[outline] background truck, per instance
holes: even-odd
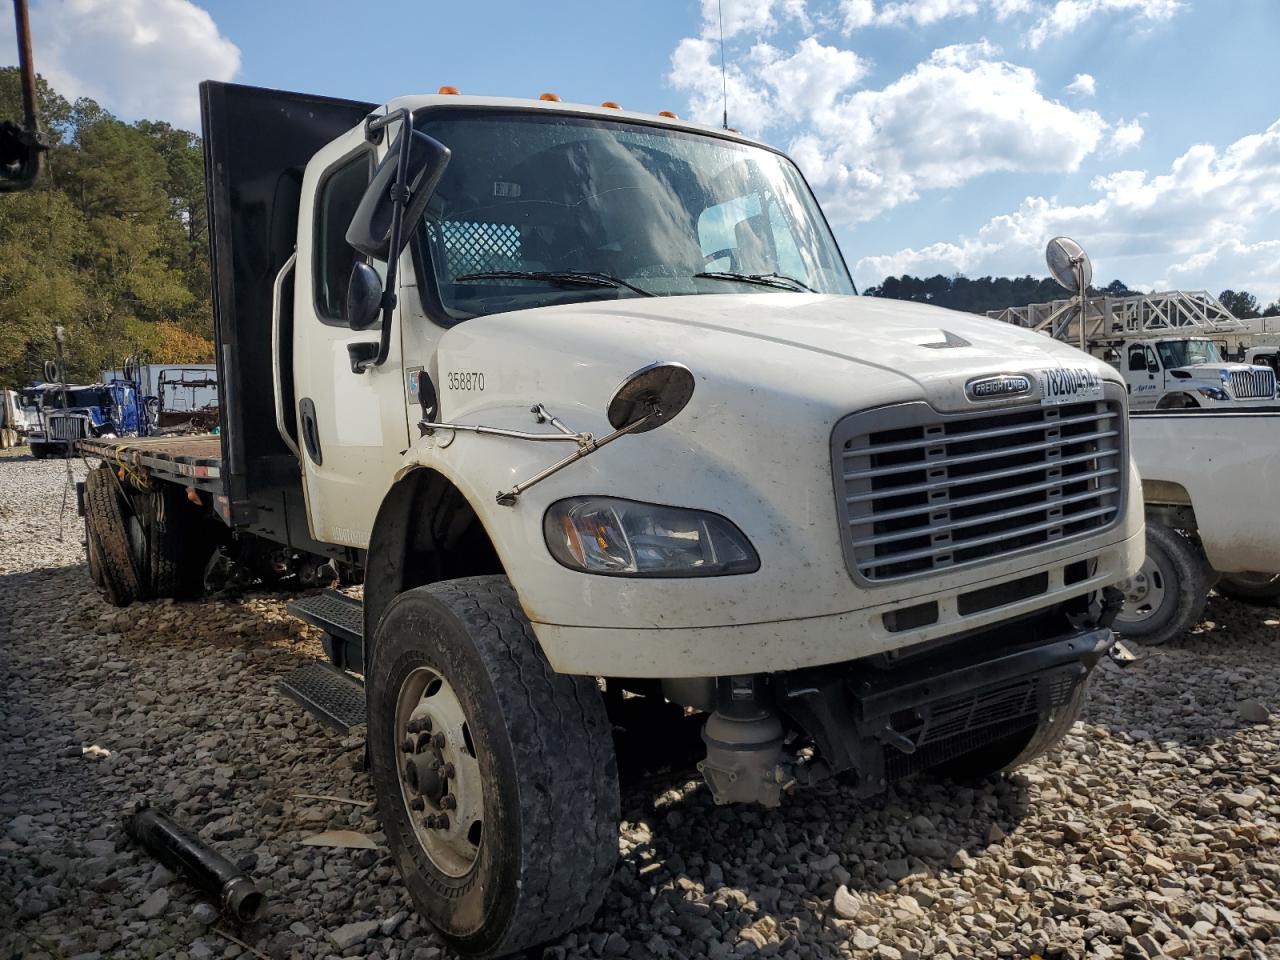
[[[991,318],[1032,329],[1081,348],[1115,365],[1122,373],[1133,410],[1271,405],[1277,401],[1276,369],[1265,364],[1227,362],[1221,336],[1247,334],[1246,327],[1206,291],[1171,291],[1133,296],[1076,298],[988,312]]]
[[[135,379],[116,378],[104,383],[86,384],[45,383],[39,386],[39,424],[31,432],[28,439],[33,456],[40,458],[72,455],[77,441],[86,438],[115,438],[148,435],[152,426],[149,414],[149,398],[142,395]]]
[[[1131,418],[1132,455],[1142,478],[1147,520],[1146,558],[1140,571],[1120,585],[1126,601],[1115,623],[1124,634],[1149,643],[1159,643],[1180,635],[1199,622],[1211,586],[1236,599],[1272,604],[1280,600],[1280,511],[1276,510],[1274,478],[1280,475],[1280,406],[1266,410],[1217,410],[1138,413]]]
[[[1124,343],[1120,365],[1130,396],[1130,405],[1133,410],[1236,406],[1270,406],[1276,402],[1277,377],[1275,369],[1269,366],[1226,361],[1216,341],[1206,337],[1180,337],[1135,340]]]
[[[291,611],[322,628],[332,664],[306,665],[284,688],[339,725],[364,724],[382,826],[417,909],[464,955],[495,956],[545,941],[592,917],[617,857],[618,786],[610,716],[627,709],[650,719],[701,717],[700,769],[716,801],[779,804],[787,790],[838,775],[861,797],[925,769],[976,777],[1022,762],[1055,744],[1079,714],[1090,669],[1112,646],[1113,589],[1142,562],[1142,502],[1129,457],[1125,387],[1112,367],[1047,338],[930,306],[860,298],[809,188],[786,156],[737,134],[658,116],[539,100],[427,95],[373,105],[206,82],[202,92],[222,432],[216,437],[82,440],[81,450],[111,460],[88,474],[82,492],[91,575],[115,602],[199,592],[205,569],[363,581],[362,603],[333,590],[294,600]]]

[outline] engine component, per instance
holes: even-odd
[[[763,678],[757,676],[721,677],[717,686],[717,707],[707,720],[702,735],[707,747],[707,758],[697,765],[709,785],[716,804],[755,802],[767,807],[779,806],[782,787],[788,778],[781,764],[783,729],[780,719],[762,697]]]

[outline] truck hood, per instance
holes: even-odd
[[[1119,382],[1119,374],[1109,365],[1073,347],[1031,331],[985,317],[910,302],[869,297],[787,293],[640,298],[541,308],[491,316],[456,327],[459,332],[480,323],[510,329],[497,335],[575,344],[578,355],[648,355],[648,359],[681,360],[703,375],[735,371],[745,377],[757,364],[785,365],[796,372],[797,389],[824,372],[848,381],[850,365],[863,371],[860,381],[896,382],[899,388],[886,401],[926,395],[938,408],[971,409],[963,384],[974,375],[997,373],[1029,373],[1048,368],[1084,367],[1103,379]]]
[[[1200,364],[1171,368],[1170,373],[1185,372],[1197,379],[1219,380],[1222,374],[1229,374],[1235,372],[1260,372],[1270,369],[1265,367],[1236,362],[1224,362],[1215,364]]]

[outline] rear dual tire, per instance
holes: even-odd
[[[469,957],[498,957],[543,943],[589,921],[603,900],[616,859],[619,795],[610,726],[595,679],[557,674],[544,658],[507,578],[486,575],[407,590],[389,605],[376,630],[367,678],[370,758],[379,811],[397,866],[420,914],[431,922],[456,952]],[[418,771],[410,784],[405,773],[411,766]]]
[[[136,601],[163,598],[181,599],[196,596],[203,590],[204,567],[215,546],[200,511],[186,499],[186,489],[163,483],[157,490],[126,492],[108,464],[88,471],[85,483],[85,524],[86,554],[90,575],[109,603],[122,607]]]
[[[1237,574],[1224,574],[1215,585],[1215,589],[1225,596],[1238,601],[1259,605],[1275,605],[1280,599],[1280,573],[1241,573]]]

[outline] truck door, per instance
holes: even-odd
[[[366,547],[377,509],[409,443],[399,329],[395,330],[386,363],[353,373],[349,345],[378,340],[381,324],[356,332],[347,326],[344,309],[351,269],[358,255],[344,237],[375,166],[374,148],[357,129],[320,150],[308,165],[303,180],[298,232],[293,331],[294,382],[297,401],[298,431],[310,528],[316,540]]]
[[[1147,409],[1155,406],[1159,391],[1154,375],[1148,370],[1147,349],[1143,344],[1133,344],[1128,349],[1124,372],[1129,393],[1131,409]]]

